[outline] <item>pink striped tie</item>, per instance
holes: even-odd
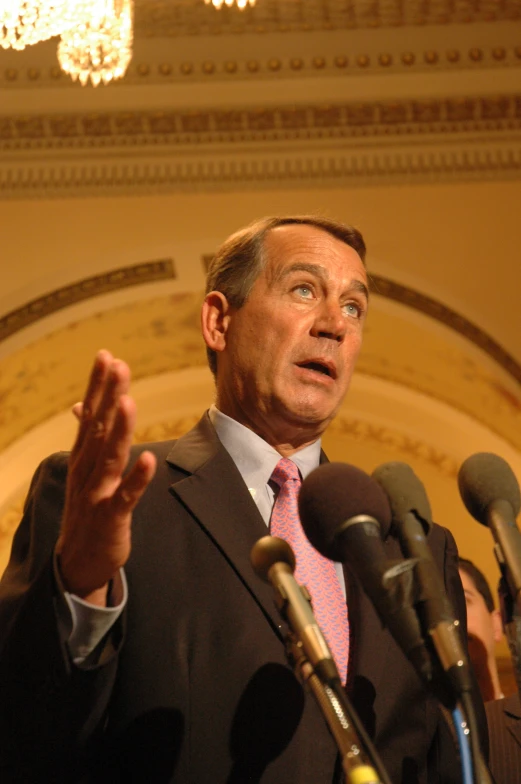
[[[282,458],[277,464],[271,476],[280,489],[272,511],[270,526],[271,535],[285,539],[292,547],[296,560],[295,578],[299,584],[305,584],[312,598],[313,611],[333,655],[343,683],[346,682],[349,651],[349,628],[346,604],[333,562],[325,558],[312,547],[304,533],[298,513],[298,497],[301,481],[297,465],[287,458]]]

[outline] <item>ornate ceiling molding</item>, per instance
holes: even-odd
[[[329,77],[345,78],[364,75],[450,72],[471,69],[475,71],[495,69],[501,72],[509,68],[518,68],[521,64],[521,44],[504,41],[499,37],[485,46],[462,42],[457,46],[447,46],[441,41],[434,41],[432,46],[421,46],[412,38],[407,48],[391,39],[383,45],[353,49],[349,42],[331,42],[329,48],[325,50],[323,40],[307,46],[294,47],[297,53],[293,55],[275,54],[266,47],[245,57],[243,52],[223,45],[221,57],[211,57],[202,49],[193,49],[189,57],[171,50],[165,55],[147,51],[140,55],[139,49],[122,83],[127,85],[171,84],[198,81],[208,83],[290,79]],[[8,90],[62,89],[77,90],[83,89],[69,79],[53,61],[27,60],[22,63],[13,56],[7,58],[0,52],[0,88]],[[121,85],[116,83],[109,89],[119,89]]]
[[[328,427],[327,437],[338,438],[345,438],[357,442],[362,442],[372,445],[378,450],[389,452],[404,460],[418,461],[428,466],[446,478],[455,479],[458,473],[459,464],[454,456],[420,439],[413,438],[408,434],[381,424],[375,424],[369,421],[348,416],[341,412]]]
[[[517,383],[521,386],[521,365],[490,336],[484,330],[441,302],[434,299],[423,293],[379,275],[371,275],[371,284],[375,293],[418,311],[432,318],[458,333],[482,350],[507,372]]]
[[[519,19],[521,15],[519,4],[516,0],[504,0],[500,3],[482,0],[409,0],[405,3],[397,0],[259,0],[253,8],[249,7],[241,12],[236,7],[228,8],[224,7],[217,13],[214,8],[205,6],[202,1],[184,0],[167,1],[136,0],[136,29],[138,34],[150,37],[207,32],[215,34],[224,31],[238,34],[248,32],[285,32],[289,30],[307,31],[319,29],[355,29],[388,27],[484,23]]]
[[[331,103],[326,105],[252,106],[237,109],[221,107],[197,110],[116,112],[9,116],[0,116],[0,198],[30,198],[179,191],[253,189],[319,184],[325,186],[492,179],[518,179],[521,173],[521,94],[472,97]]]
[[[162,280],[171,280],[176,278],[174,267],[172,259],[166,259],[124,267],[78,281],[70,285],[62,287],[43,296],[39,297],[12,311],[0,318],[0,341],[5,339],[19,330],[32,324],[43,318],[64,308],[99,295],[146,283]]]
[[[0,164],[0,199],[26,199],[131,195],[205,191],[212,192],[271,189],[293,187],[350,187],[410,183],[510,180],[521,178],[521,139],[505,143],[464,143],[439,149],[400,148],[369,151],[332,150],[280,152],[257,154],[217,154],[203,158],[193,153],[165,160],[151,157],[125,161],[92,159],[87,163],[77,161],[45,163],[26,163]]]
[[[133,286],[161,280],[174,280],[176,276],[172,259],[164,259],[120,268],[81,280],[55,290],[35,299],[12,311],[0,318],[0,342],[20,330],[62,309],[102,294],[116,291]],[[521,386],[521,365],[481,328],[441,302],[423,293],[380,275],[370,274],[371,290],[377,295],[397,302],[424,314],[456,332],[482,350]],[[205,253],[200,260],[206,271],[213,256]]]
[[[147,148],[211,145],[221,146],[265,142],[325,140],[351,140],[358,143],[362,136],[370,139],[435,135],[443,137],[475,134],[480,136],[521,130],[521,93],[514,95],[494,95],[431,99],[394,99],[383,101],[347,102],[321,105],[255,106],[240,108],[210,107],[196,111],[190,110],[78,113],[38,115],[0,115],[0,151],[13,157],[19,152],[39,150],[63,151],[68,149]]]

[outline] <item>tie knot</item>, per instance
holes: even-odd
[[[280,487],[289,479],[300,481],[300,476],[298,468],[294,462],[287,458],[281,458],[277,464],[270,478]]]

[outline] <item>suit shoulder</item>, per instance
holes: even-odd
[[[133,463],[143,451],[148,451],[154,454],[158,462],[165,461],[172,448],[176,442],[175,438],[174,440],[170,440],[153,442],[142,443],[132,446],[129,463]]]

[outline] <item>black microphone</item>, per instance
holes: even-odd
[[[265,536],[258,540],[252,548],[250,559],[256,573],[264,580],[272,584],[276,592],[279,610],[302,645],[306,657],[323,682],[331,684],[341,680],[331,652],[313,613],[308,592],[298,584],[294,577],[295,557],[291,547],[284,539],[271,536]]]
[[[437,684],[438,696],[445,702],[454,703],[461,694],[471,691],[472,685],[467,657],[462,642],[459,624],[445,590],[444,581],[435,561],[426,537],[432,524],[431,510],[425,488],[410,466],[402,462],[390,462],[377,468],[372,475],[387,495],[392,513],[392,525],[398,536],[404,553],[410,558],[416,559],[415,572],[419,590],[417,609],[423,630],[429,635],[437,655],[438,660],[449,682]],[[445,690],[448,685],[449,693]]]
[[[495,554],[513,600],[521,612],[521,534],[516,525],[516,518],[521,508],[521,496],[518,482],[511,468],[503,458],[491,453],[478,453],[470,457],[462,464],[458,476],[458,485],[463,502],[469,513],[480,523],[490,528],[495,542]]]
[[[373,604],[382,622],[390,631],[423,680],[428,682],[431,678],[431,660],[424,643],[418,618],[413,607],[412,561],[392,561],[388,559],[381,535],[389,530],[391,518],[388,500],[378,484],[361,469],[342,463],[327,463],[314,470],[303,482],[299,497],[299,513],[304,530],[312,545],[324,556],[335,561],[346,562],[357,577]]]

